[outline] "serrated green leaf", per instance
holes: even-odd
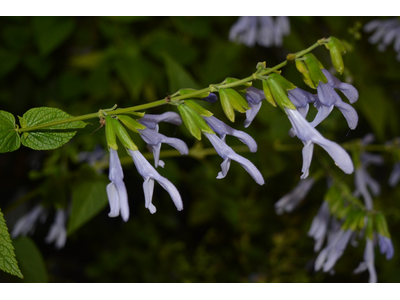
[[[15,256],[14,249],[2,211],[0,210],[0,269],[8,273],[19,277],[20,278],[24,278],[18,266],[18,263]]]
[[[72,209],[68,225],[67,233],[70,234],[74,232],[104,209],[108,202],[107,197],[106,190],[107,182],[104,180],[95,180],[93,179],[89,181],[83,181],[74,187],[72,191]]]
[[[75,135],[77,130],[86,126],[87,124],[81,121],[75,121],[75,122],[60,124],[28,132],[28,135],[23,134],[21,139],[24,146],[37,150],[47,150],[59,148],[66,143]],[[73,117],[61,110],[56,108],[42,107],[29,109],[23,116],[26,121],[27,126],[30,127],[67,119]]]
[[[11,152],[17,150],[20,146],[20,137],[18,133],[15,129],[15,119],[12,114],[5,111],[0,111],[0,153]]]
[[[40,251],[32,240],[28,237],[20,237],[14,241],[15,252],[21,269],[24,275],[24,282],[31,283],[48,283],[48,276],[46,266],[43,258]]]
[[[47,55],[60,45],[63,41],[69,37],[73,30],[75,25],[75,19],[71,17],[55,17],[51,16],[39,17],[33,17],[33,28],[35,37],[35,41],[42,55]]]

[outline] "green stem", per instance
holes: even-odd
[[[120,109],[108,111],[108,109],[106,114],[115,115],[143,110],[167,104],[178,105],[181,100],[193,98],[205,92],[210,92],[217,91],[222,88],[229,88],[245,84],[247,82],[255,80],[254,74],[243,79],[230,83],[211,84],[209,87],[183,95],[174,96],[174,95],[179,94],[179,91],[173,94],[174,97],[164,99],[155,101],[151,103]],[[99,112],[83,115],[66,119],[28,127],[15,129],[20,133],[38,130],[62,124],[85,120],[99,117]],[[317,47],[325,43],[327,39],[321,39],[310,47],[294,54],[289,54],[291,60],[298,58],[311,51]],[[286,60],[272,68],[270,68],[257,72],[257,76],[264,76],[273,72],[287,65],[288,60]]]
[[[62,124],[85,120],[99,117],[99,112],[95,112],[97,113],[93,113],[79,116],[61,120],[51,122],[39,125],[22,128],[18,128],[18,132],[27,132],[41,129]],[[107,111],[107,114],[114,115],[138,111],[163,105],[168,103],[164,98],[163,100],[159,100],[151,103],[135,106],[129,108],[119,109],[112,111]]]

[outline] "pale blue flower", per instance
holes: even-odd
[[[325,272],[333,271],[332,270],[337,261],[342,255],[347,246],[348,243],[353,233],[350,229],[345,231],[341,230],[339,224],[333,225],[328,236],[328,241],[326,247],[322,249],[317,258],[315,262],[315,270],[318,271],[322,269],[324,273]]]
[[[261,185],[265,184],[265,182],[260,171],[256,168],[254,164],[247,159],[239,155],[230,147],[222,140],[215,134],[204,133],[207,138],[209,139],[217,153],[224,159],[223,163],[221,165],[221,172],[218,173],[217,180],[225,177],[229,171],[231,160],[234,160],[241,164],[243,168],[247,171],[258,184]]]
[[[247,101],[250,108],[250,109],[246,110],[246,119],[244,122],[244,126],[245,128],[249,127],[251,123],[260,110],[262,103],[261,101],[265,99],[265,95],[263,91],[254,87],[248,87],[250,88],[246,88],[246,92],[245,96]]]
[[[106,152],[100,145],[96,145],[93,151],[87,152],[86,151],[80,152],[78,154],[78,161],[81,162],[86,162],[91,166],[93,167],[98,161],[102,160],[102,158],[106,156],[107,153]]]
[[[14,226],[11,234],[12,238],[15,238],[19,236],[26,236],[27,234],[31,234],[35,231],[36,224],[39,219],[42,223],[46,220],[47,216],[47,212],[45,208],[40,205],[36,205],[34,208],[19,219]]]
[[[126,188],[123,179],[124,177],[122,167],[118,155],[117,150],[110,148],[109,180],[112,182],[107,185],[107,192],[110,208],[109,217],[117,217],[120,213],[122,218],[125,222],[128,221],[130,212],[129,209],[128,198]]]
[[[314,184],[315,182],[314,178],[306,178],[308,179],[300,180],[300,181],[296,187],[289,193],[284,196],[279,200],[275,203],[275,210],[278,215],[282,214],[284,211],[289,213],[293,211],[304,198],[307,194]]]
[[[389,260],[393,258],[394,252],[394,248],[391,239],[388,237],[383,236],[380,234],[378,234],[379,247],[380,249],[381,254],[386,254],[386,259]]]
[[[292,125],[294,132],[304,145],[302,152],[303,156],[303,163],[301,180],[307,178],[309,174],[309,168],[311,163],[313,152],[314,143],[320,145],[332,158],[337,166],[347,174],[350,174],[355,170],[351,159],[347,152],[337,144],[325,138],[313,127],[307,121],[297,110],[293,110],[285,107],[285,110]]]
[[[159,174],[155,169],[145,158],[138,150],[132,150],[128,149],[131,156],[138,172],[144,179],[143,187],[145,198],[145,207],[149,209],[152,214],[156,212],[156,207],[152,203],[152,199],[154,188],[154,180],[156,180],[170,195],[178,211],[180,211],[183,209],[183,205],[181,197],[178,191],[174,185],[167,179]]]
[[[393,169],[389,178],[389,185],[392,187],[396,186],[400,180],[400,162],[396,162],[393,167]]]
[[[158,132],[158,123],[162,122],[166,122],[179,126],[182,124],[182,120],[180,116],[177,113],[169,111],[162,114],[156,115],[150,114],[146,114],[141,118],[136,121],[138,121],[142,124],[148,128],[155,130]]]
[[[215,103],[218,99],[217,95],[213,93],[211,93],[206,97],[201,99],[204,101],[211,103]]]
[[[378,165],[383,165],[384,161],[383,157],[380,155],[362,152],[360,156],[360,166],[356,168],[355,175],[355,187],[354,196],[357,197],[361,195],[363,197],[366,209],[371,211],[373,208],[373,201],[368,189],[369,188],[374,196],[378,196],[380,193],[380,186],[378,182],[371,177],[367,171],[367,167],[371,164]],[[373,134],[368,134],[363,138],[361,142],[363,145],[367,145],[372,142],[374,138]]]
[[[375,31],[373,35],[368,39],[371,44],[375,44],[379,43],[378,46],[378,50],[382,52],[386,50],[387,46],[394,42],[394,47],[393,45],[394,50],[397,54],[396,59],[400,61],[400,21],[396,18],[390,18],[392,19],[383,20],[375,19],[371,21],[364,25],[364,31],[367,32]]]
[[[318,87],[317,85],[318,99],[314,105],[318,110],[317,114],[311,124],[314,127],[323,121],[331,112],[335,106],[341,111],[347,122],[350,129],[355,129],[357,125],[358,121],[358,116],[356,110],[350,105],[342,101],[341,97],[337,93],[335,90],[336,89],[340,90],[348,99],[350,103],[356,102],[358,98],[358,92],[352,85],[342,82],[338,79],[332,75],[327,71],[328,70],[323,69],[322,70],[328,81],[326,84],[321,82],[320,81]]]
[[[65,245],[67,237],[66,223],[67,215],[67,211],[63,209],[60,209],[56,211],[54,222],[51,226],[48,234],[45,239],[46,243],[50,243],[55,242],[55,248],[58,249],[63,248]]]
[[[236,136],[239,140],[248,146],[251,152],[256,152],[257,150],[257,144],[255,140],[248,134],[242,131],[237,130],[229,126],[212,115],[211,117],[203,117],[212,130],[218,134],[220,136],[221,140],[225,142],[226,135]]]
[[[314,95],[297,87],[291,90],[288,90],[288,97],[290,100],[295,106],[301,115],[305,118],[306,118],[309,108],[309,104],[311,103],[315,103],[318,99],[318,95]],[[295,133],[292,127],[289,132],[289,135],[293,137],[295,136]]]
[[[308,236],[312,237],[315,241],[314,252],[318,252],[321,248],[325,239],[327,233],[330,217],[329,205],[325,200],[320,207],[317,214],[314,218],[311,225],[310,229],[308,232]]]
[[[366,245],[364,253],[364,261],[360,263],[358,267],[353,271],[354,275],[362,272],[368,269],[369,273],[369,283],[376,283],[377,281],[377,276],[374,264],[374,250],[373,241],[367,238],[366,241]]]
[[[268,16],[241,16],[238,20],[231,28],[229,34],[229,40],[233,42],[242,43],[249,47],[253,47],[257,43],[264,47],[278,46],[278,47],[282,46],[282,38],[290,33],[290,23],[288,17],[280,16],[275,18]]]
[[[161,166],[162,168],[165,165],[163,161],[159,159],[161,147],[162,142],[163,143],[167,144],[177,149],[182,155],[186,155],[190,152],[187,146],[182,140],[175,138],[171,138],[157,132],[157,131],[146,128],[143,130],[138,130],[142,139],[146,142],[151,149],[154,157],[155,167]]]

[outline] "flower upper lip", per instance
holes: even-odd
[[[259,185],[265,184],[265,182],[262,175],[252,162],[238,154],[221,139],[215,134],[204,133],[208,139],[209,139],[217,153],[224,159],[223,163],[221,165],[221,172],[219,172],[217,177],[218,179],[223,178],[226,176],[229,169],[231,160],[234,160],[241,164],[243,167],[252,177]]]
[[[149,209],[151,213],[155,213],[156,209],[152,202],[152,198],[154,186],[154,180],[158,181],[158,182],[170,195],[179,212],[183,209],[183,205],[181,197],[178,191],[174,185],[167,179],[159,174],[140,152],[136,150],[128,150],[133,160],[137,170],[144,180],[143,186],[145,197],[145,207]]]
[[[307,178],[312,157],[313,151],[313,144],[315,143],[323,147],[334,160],[336,165],[347,174],[351,174],[354,170],[354,167],[351,158],[345,150],[337,144],[325,138],[313,127],[307,121],[298,111],[287,108],[284,108],[292,125],[295,133],[304,144],[303,153],[303,165],[302,170],[304,174],[300,177],[303,179]]]
[[[142,138],[152,149],[156,168],[160,164],[161,167],[164,167],[164,163],[159,160],[160,152],[162,143],[165,143],[173,147],[179,151],[182,155],[186,155],[190,152],[187,146],[182,140],[175,138],[171,138],[157,132],[153,130],[147,128],[143,130],[138,130]]]

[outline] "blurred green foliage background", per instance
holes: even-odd
[[[314,272],[313,240],[306,236],[313,218],[322,202],[328,184],[323,180],[318,182],[295,212],[277,216],[273,204],[296,186],[300,179],[302,142],[287,135],[290,124],[283,112],[264,103],[258,116],[246,131],[256,139],[259,151],[255,154],[241,153],[259,167],[267,183],[259,187],[240,165],[234,162],[226,178],[215,180],[222,160],[217,154],[196,159],[191,157],[166,157],[166,168],[158,171],[176,185],[184,200],[184,211],[177,212],[168,194],[157,183],[153,200],[158,212],[152,216],[144,206],[142,179],[125,153],[120,152],[120,157],[126,157],[123,167],[131,211],[131,218],[126,224],[120,218],[110,219],[105,187],[108,181],[107,168],[99,174],[92,168],[78,162],[78,152],[92,151],[97,144],[106,149],[104,128],[94,132],[99,126],[95,119],[66,145],[54,151],[36,151],[22,147],[17,152],[0,154],[1,204],[10,232],[17,220],[35,204],[40,202],[52,207],[65,207],[71,198],[78,198],[83,193],[97,205],[97,213],[70,230],[65,248],[58,250],[43,241],[53,220],[54,209],[44,224],[38,224],[33,236],[14,240],[18,262],[25,277],[24,281],[0,271],[0,280],[7,282],[310,282],[368,282],[368,273],[351,274],[363,257],[364,243],[348,247],[336,266],[334,275]],[[354,85],[361,95],[355,105],[360,117],[358,128],[350,133],[342,114],[337,109],[317,128],[324,136],[339,143],[351,141],[373,131],[377,143],[381,144],[399,135],[400,65],[391,46],[383,53],[369,43],[361,27],[374,17],[290,17],[291,33],[286,37],[282,48],[245,47],[228,41],[229,29],[238,17],[0,17],[0,109],[22,116],[28,109],[41,106],[57,107],[72,115],[91,113],[111,106],[128,107],[161,99],[183,87],[201,88],[229,77],[243,78],[253,73],[258,62],[265,61],[269,68],[285,60],[287,54],[303,50],[323,37],[335,36],[345,41],[348,51],[344,58],[346,67],[344,74],[337,77]],[[394,162],[390,155],[385,155],[387,165],[369,169],[382,186],[381,196],[374,199],[376,207],[386,214],[395,249],[395,257],[389,262],[376,250],[376,266],[379,282],[398,282],[400,277],[397,229],[400,223],[399,187],[391,188],[386,184]],[[184,139],[189,147],[212,147],[206,139],[196,144],[184,126],[177,128],[170,124],[160,124],[160,133]],[[344,176],[324,151],[316,147],[310,173],[325,165],[339,176]],[[282,75],[299,87],[308,90],[293,64],[282,68]],[[325,48],[320,47],[313,52],[327,69],[331,68],[329,53]],[[205,104],[218,118],[229,124],[219,105]],[[244,117],[237,114],[235,128],[243,130]],[[136,136],[135,141],[143,153],[147,152],[144,142]],[[148,113],[161,113],[173,107],[154,108]],[[227,137],[228,145],[242,145],[237,139]],[[353,188],[354,175],[343,178]],[[315,114],[315,109],[310,109],[310,120]]]

